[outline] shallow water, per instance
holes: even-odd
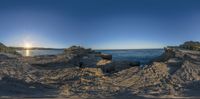
[[[130,50],[97,50],[95,51],[104,53],[108,54],[112,54],[113,55],[113,59],[116,60],[121,60],[136,61],[140,61],[142,63],[147,63],[152,59],[157,57],[161,55],[164,51],[163,49],[132,49]],[[18,50],[18,52],[24,56],[30,56],[47,55],[55,55],[63,53],[64,50]]]
[[[164,53],[164,50],[162,49],[132,49],[128,50],[96,50],[103,53],[112,54],[114,60],[121,60],[136,61],[140,61],[142,63],[147,63],[151,60],[159,56],[163,53]]]

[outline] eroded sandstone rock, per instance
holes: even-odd
[[[200,70],[200,53],[196,51],[187,50],[175,48],[167,48],[159,61],[153,63],[149,65],[145,65],[144,67],[139,67],[140,64],[137,62],[121,61],[117,61],[106,59],[99,58],[96,54],[100,54],[89,49],[85,49],[81,47],[75,47],[75,46],[65,50],[65,51],[62,55],[30,57],[26,58],[17,56],[14,58],[10,58],[10,56],[6,54],[0,54],[0,87],[1,95],[9,95],[2,92],[5,92],[15,96],[19,95],[28,96],[55,97],[64,97],[68,98],[73,97],[96,98],[100,98],[113,96],[118,95],[121,93],[129,92],[130,94],[137,95],[149,95],[153,96],[166,95],[175,95],[180,96],[184,93],[186,95],[185,89],[195,90],[199,90]],[[83,62],[83,68],[78,67],[79,62]],[[13,93],[18,93],[17,95]]]

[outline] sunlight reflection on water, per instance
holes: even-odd
[[[30,50],[27,49],[25,52],[25,56],[30,56]]]
[[[45,55],[53,55],[62,54],[64,50],[35,50],[28,49],[24,50],[20,50],[16,51],[18,52],[24,56],[28,56],[26,57],[31,56]]]

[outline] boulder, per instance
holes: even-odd
[[[110,64],[112,61],[108,60],[103,60],[105,59],[98,61],[96,65],[99,66]]]
[[[97,54],[96,56],[100,57],[105,60],[112,60],[112,55],[108,54]]]

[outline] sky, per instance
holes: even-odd
[[[189,40],[200,41],[200,0],[0,0],[0,42],[1,42],[8,46],[23,46],[27,43],[31,44],[32,46],[58,48],[65,48],[74,45],[78,45],[90,48],[99,49],[127,49],[150,48],[162,48],[169,45],[177,45]]]

